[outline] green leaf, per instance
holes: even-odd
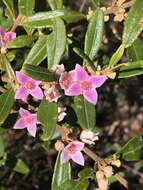
[[[11,0],[3,0],[3,1],[6,6],[8,11],[13,19],[15,18],[14,8],[13,1]]]
[[[47,0],[52,10],[62,9],[63,7],[63,0]]]
[[[139,61],[139,60],[143,60],[143,52],[142,54],[143,50],[143,41],[142,40],[138,38],[128,49],[127,47],[127,55],[130,62]]]
[[[65,25],[62,19],[58,18],[56,18],[55,20],[54,18],[53,31],[48,37],[47,44],[48,63],[48,68],[51,69],[53,65],[59,64],[61,58],[65,50],[66,46],[66,32]]]
[[[14,166],[14,171],[15,171],[22,174],[28,174],[29,172],[29,167],[27,165],[23,160],[19,159],[18,158],[15,168]]]
[[[36,42],[30,51],[28,55],[23,64],[25,65],[27,64],[34,65],[38,65],[46,58],[47,54],[47,36],[41,36]]]
[[[76,113],[78,120],[79,125],[80,123],[81,128],[90,130],[94,132],[97,131],[97,128],[95,128],[96,118],[95,106],[85,100],[83,96],[79,96],[74,98],[74,102],[73,107]]]
[[[127,142],[116,154],[116,156],[120,156],[123,159],[127,161],[134,161],[139,160],[143,158],[143,140],[142,136],[137,136],[135,137],[134,137]]]
[[[19,14],[22,15],[27,16],[31,16],[33,13],[33,11],[35,7],[35,0],[19,0],[19,5],[18,3],[19,10]]]
[[[42,123],[44,125],[43,130],[42,140],[46,141],[50,140],[53,136],[55,131],[58,115],[58,112],[57,103],[51,103],[47,101],[49,100],[42,100],[38,109],[37,115],[38,117],[38,121]]]
[[[5,150],[4,140],[2,136],[0,136],[0,158],[4,156]]]
[[[61,164],[60,159],[60,154],[61,156],[60,152],[57,157],[55,165],[54,170],[52,181],[52,190],[59,190],[61,185],[68,180],[72,179],[71,178],[71,167],[69,162],[65,163],[66,164]]]
[[[15,48],[19,48],[26,47],[30,46],[33,42],[33,38],[30,36],[24,35],[20,35],[22,36],[19,36],[7,44],[6,47],[10,49]]]
[[[143,1],[141,0],[135,0],[135,1],[129,12],[126,20],[125,23],[123,34],[123,40],[122,38],[123,44],[127,47],[131,46],[134,41],[135,41],[142,30],[143,28]]]
[[[103,27],[104,23],[103,14],[102,10],[99,8],[97,8],[94,13],[90,20],[86,34],[85,39],[85,52],[89,57],[92,60],[94,60],[101,45],[103,33]]]
[[[56,74],[54,72],[50,71],[49,71],[45,68],[38,66],[31,65],[27,64],[28,65],[24,65],[22,68],[22,71],[27,75],[33,78],[34,79],[43,81],[48,82],[52,82],[57,80],[58,78]]]
[[[135,62],[130,62],[125,65],[127,66],[122,66],[119,72],[118,77],[119,78],[127,78],[137,76],[143,74],[143,60]]]
[[[115,66],[119,61],[123,55],[125,47],[123,44],[121,44],[114,54],[112,56],[110,60],[109,65],[111,67]]]
[[[14,93],[13,89],[10,88],[10,89],[6,91],[6,92],[1,95],[0,96],[0,124],[2,124],[6,119],[10,113],[14,103]]]

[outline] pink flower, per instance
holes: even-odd
[[[61,75],[59,82],[60,82],[61,88],[63,88],[65,90],[65,94],[69,96],[77,96],[83,94],[84,98],[91,103],[95,105],[96,105],[98,97],[96,89],[97,88],[103,85],[107,78],[106,76],[102,75],[99,76],[95,75],[90,76],[79,64],[77,64],[74,70],[73,70],[68,73],[63,73],[63,75]]]
[[[21,117],[20,118],[15,124],[13,128],[16,129],[23,129],[27,128],[27,130],[31,136],[35,137],[36,136],[37,126],[36,127],[37,119],[37,115],[35,114],[33,114],[26,110],[22,108],[20,108],[19,113]]]
[[[0,43],[1,41],[0,46],[4,46],[5,44],[10,42],[11,41],[15,38],[16,38],[16,33],[14,32],[3,32],[5,31],[1,28],[3,27],[0,27]]]
[[[46,99],[50,102],[57,102],[58,100],[61,96],[60,92],[59,92],[57,87],[55,86],[57,85],[52,85],[51,87],[44,91],[44,93],[46,97]]]
[[[69,143],[63,150],[61,154],[61,162],[62,164],[70,160],[71,159],[78,164],[84,166],[84,158],[81,152],[82,151],[84,147],[84,143],[78,141],[74,141],[70,143]]]
[[[15,99],[23,99],[21,100],[26,101],[27,98],[30,93],[34,98],[39,99],[43,99],[43,93],[40,87],[39,88],[39,83],[40,85],[41,81],[35,80],[27,76],[21,72],[18,72],[17,70],[16,75],[17,79],[20,84],[20,86],[16,92],[15,97]]]

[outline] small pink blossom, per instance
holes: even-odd
[[[36,127],[37,119],[37,115],[35,114],[33,114],[26,110],[22,108],[21,107],[19,111],[20,117],[16,123],[15,124],[13,128],[16,129],[23,129],[27,128],[28,133],[32,136],[34,137],[36,136],[37,126]]]
[[[73,71],[68,72],[64,72],[61,76],[59,80],[61,87],[61,88],[65,90],[65,94],[69,96],[77,96],[82,94],[86,100],[95,105],[96,105],[98,97],[96,89],[97,88],[103,85],[104,83],[107,79],[107,77],[102,75],[99,76],[95,75],[90,76],[78,63]]]
[[[29,77],[21,72],[18,72],[17,70],[16,75],[17,79],[20,85],[20,86],[17,90],[15,95],[15,99],[23,99],[21,100],[26,101],[27,98],[29,94],[33,96],[34,98],[39,99],[43,99],[43,93],[40,87],[39,88],[39,83],[40,85],[41,81],[35,80]]]
[[[61,154],[61,162],[62,164],[70,160],[71,159],[76,163],[80,165],[84,166],[84,158],[82,153],[80,152],[82,151],[84,147],[84,143],[77,141],[73,141],[67,145],[63,150]]]
[[[0,27],[0,42],[1,42],[0,46],[3,46],[11,41],[15,38],[16,38],[16,33],[14,32],[3,32],[5,31],[1,28],[3,27]]]
[[[48,101],[51,102],[57,102],[58,100],[61,96],[61,95],[58,89],[55,85],[52,85],[51,87],[44,91],[45,96]]]
[[[64,65],[63,64],[59,65],[57,64],[53,66],[52,69],[55,73],[56,72],[57,75],[61,75],[65,70]]]

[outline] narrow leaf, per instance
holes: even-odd
[[[0,136],[0,158],[4,156],[5,150],[4,140],[2,136]]]
[[[30,16],[34,13],[33,12],[35,5],[35,0],[19,0],[19,5],[18,3],[19,9],[19,14],[22,15],[26,16]]]
[[[27,165],[23,160],[19,159],[18,158],[15,168],[14,166],[14,171],[15,171],[22,174],[28,174],[29,172],[29,167]]]
[[[14,19],[15,16],[14,9],[13,1],[11,0],[3,0],[3,1],[6,6],[8,11],[13,19]]]
[[[52,10],[62,9],[63,7],[63,0],[48,0],[48,2]]]

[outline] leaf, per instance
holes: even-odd
[[[33,42],[33,38],[30,36],[24,35],[20,35],[22,36],[18,36],[18,37],[14,39],[10,42],[7,44],[6,43],[6,47],[10,49],[15,48],[19,48],[26,47],[30,46]]]
[[[88,27],[85,38],[85,45],[84,50],[85,48],[85,53],[88,55],[91,60],[94,60],[101,45],[103,33],[103,27],[104,23],[103,14],[102,10],[99,8],[97,8],[94,13],[93,16],[92,16],[89,24]]]
[[[34,7],[35,9],[35,0],[29,0],[31,1],[27,0],[19,0],[19,5],[18,3],[19,10],[19,14],[22,15],[27,16],[31,16],[33,13]]]
[[[1,95],[0,96],[0,124],[2,124],[6,119],[10,113],[14,103],[14,92],[12,88],[10,88],[10,89],[6,91],[6,92]]]
[[[42,140],[46,141],[50,140],[53,136],[55,131],[58,115],[58,112],[57,103],[51,103],[47,101],[49,100],[42,100],[38,109],[37,115],[38,117],[38,121],[42,123],[44,125],[43,130]]]
[[[78,120],[79,125],[80,123],[81,128],[90,130],[94,132],[97,131],[97,128],[95,128],[96,117],[95,106],[85,100],[83,96],[79,96],[74,98],[74,102],[73,107],[76,113]]]
[[[31,65],[27,64],[28,65],[24,65],[22,68],[22,71],[27,75],[33,78],[34,79],[43,81],[48,82],[52,82],[57,80],[58,78],[56,74],[54,72],[50,71],[49,71],[45,68],[38,66]]]
[[[141,0],[135,0],[135,1],[128,14],[127,19],[126,19],[123,33],[123,37],[122,41],[125,46],[127,47],[131,46],[134,41],[135,41],[142,30],[143,28],[143,22],[142,24],[143,18],[143,1]]]
[[[52,181],[52,190],[59,190],[61,185],[62,184],[68,180],[72,179],[71,178],[71,167],[69,162],[65,163],[66,164],[61,164],[60,159],[60,154],[61,156],[60,152],[57,157],[55,165],[54,170]]]
[[[52,10],[62,9],[63,7],[63,0],[47,0]]]
[[[118,77],[119,78],[127,78],[137,76],[143,74],[143,60],[135,62],[130,62],[125,65],[127,66],[122,66],[119,72]]]
[[[15,168],[14,166],[14,171],[15,171],[22,174],[28,174],[29,172],[29,167],[27,165],[23,160],[19,159],[18,158]]]
[[[128,49],[127,47],[127,55],[130,62],[139,61],[139,60],[143,60],[143,52],[142,54],[143,50],[143,41],[142,40],[138,38]]]
[[[110,67],[114,67],[119,61],[123,55],[125,47],[123,44],[121,44],[114,54],[112,56],[110,60],[109,65]]]
[[[4,156],[5,150],[4,140],[2,136],[0,136],[0,158]]]
[[[27,64],[34,65],[38,65],[46,58],[47,54],[47,36],[41,36],[36,42],[30,51],[28,55],[23,64],[25,65]]]
[[[135,161],[139,160],[143,158],[143,140],[142,136],[137,136],[135,137],[134,137],[127,142],[116,154],[116,156],[120,156],[121,157],[126,161]]]
[[[15,18],[14,8],[13,1],[11,0],[3,0],[3,1],[6,6],[8,11],[13,19]]]
[[[65,25],[62,19],[58,18],[56,18],[55,20],[54,18],[53,31],[48,37],[47,44],[48,63],[48,67],[50,70],[53,66],[54,65],[59,64],[61,58],[65,50],[66,46],[66,32]]]

